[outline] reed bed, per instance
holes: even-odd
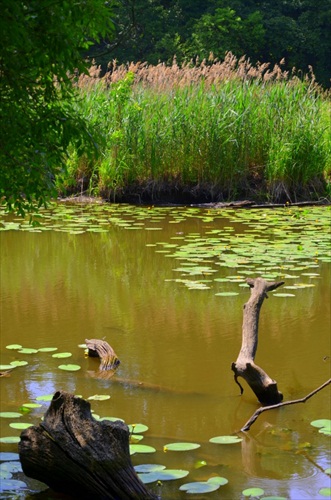
[[[76,102],[80,112],[97,132],[99,155],[97,159],[92,159],[72,147],[68,158],[66,174],[57,179],[58,189],[63,193],[74,192],[78,188],[118,201],[217,201],[247,198],[263,201],[297,201],[301,199],[315,199],[330,195],[331,153],[329,96],[317,86],[312,72],[304,78],[281,70],[281,63],[271,68],[266,64],[251,65],[247,58],[236,59],[230,52],[222,62],[213,60],[177,65],[176,60],[169,66],[162,64],[155,66],[140,63],[117,66],[114,60],[109,66],[109,70],[102,76],[99,67],[93,66],[89,75],[81,75],[76,82],[80,99]]]

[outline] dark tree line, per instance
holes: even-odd
[[[311,65],[318,81],[325,86],[330,86],[331,68],[331,0],[134,0],[118,0],[117,5],[113,10],[113,19],[116,29],[115,37],[109,41],[105,39],[103,43],[94,49],[92,54],[100,64],[106,65],[109,60],[115,59],[120,63],[141,61],[156,64],[160,61],[170,63],[175,55],[179,63],[185,60],[197,60],[208,59],[211,52],[215,58],[222,59],[227,51],[232,51],[238,58],[245,54],[254,63],[258,61],[263,62],[277,63],[285,58],[285,69],[296,69],[307,73]]]

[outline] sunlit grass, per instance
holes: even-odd
[[[95,128],[98,134],[100,155],[97,161],[81,156],[76,148],[72,148],[68,161],[68,173],[56,182],[63,193],[72,185],[76,191],[88,189],[91,194],[101,194],[114,200],[129,192],[145,193],[150,199],[157,198],[160,191],[186,191],[192,196],[203,196],[212,201],[245,197],[271,201],[286,200],[295,201],[303,197],[313,199],[328,195],[331,167],[330,110],[329,98],[318,89],[312,76],[303,81],[282,71],[278,65],[269,71],[267,65],[253,67],[244,59],[238,61],[230,54],[224,63],[178,66],[174,63],[170,68],[162,64],[154,67],[142,65],[114,68],[103,77],[99,77],[97,68],[92,68],[90,77],[82,77],[78,83],[80,112]]]

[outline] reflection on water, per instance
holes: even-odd
[[[219,256],[229,254],[229,237],[240,240],[251,229],[235,219],[234,213],[214,218],[204,210],[174,209],[175,217],[168,207],[163,215],[143,217],[142,210],[131,210],[131,224],[127,227],[119,220],[112,225],[101,211],[98,216],[107,232],[74,234],[59,231],[60,226],[40,232],[10,230],[1,233],[1,365],[17,359],[28,361],[29,365],[16,368],[9,377],[1,379],[1,411],[17,411],[23,403],[34,401],[37,396],[64,390],[87,397],[97,394],[111,394],[110,401],[92,401],[92,408],[99,415],[123,418],[127,423],[142,422],[150,427],[143,441],[158,449],[154,456],[134,455],[133,463],[163,463],[169,468],[187,468],[190,472],[189,481],[218,474],[230,480],[221,492],[223,498],[238,499],[242,490],[251,486],[261,486],[267,495],[281,495],[295,500],[315,498],[320,487],[328,486],[329,478],[320,470],[329,467],[329,439],[310,426],[310,421],[319,418],[330,418],[329,390],[324,390],[306,403],[262,414],[240,445],[216,445],[208,442],[211,437],[237,432],[258,407],[248,387],[241,398],[230,368],[240,349],[241,339],[242,307],[249,297],[249,289],[243,286],[242,277],[270,273],[274,256],[260,265],[230,268],[220,264]],[[306,260],[302,266],[287,272],[299,278],[285,278],[286,286],[298,282],[316,286],[284,291],[294,296],[271,297],[263,304],[260,321],[260,337],[256,360],[277,382],[286,399],[303,397],[330,377],[330,327],[330,262]],[[113,377],[102,377],[98,375],[99,359],[84,358],[84,349],[78,347],[87,338],[103,338],[113,347],[122,362]],[[68,351],[73,354],[67,362],[81,365],[81,370],[73,373],[58,370],[62,361],[52,357],[53,353],[21,354],[5,347],[13,343],[34,348],[57,347],[59,352]],[[192,441],[201,443],[201,448],[191,453],[163,453],[163,445],[173,441]],[[172,256],[173,252],[184,251],[183,243],[199,242],[205,255],[197,254]],[[163,498],[179,498],[178,487],[188,480],[164,483]],[[50,403],[44,402],[43,407],[24,416],[24,420],[36,423]],[[207,267],[198,274],[175,270],[192,264]],[[20,434],[9,427],[6,419],[0,419],[2,436]],[[15,450],[15,445],[0,444],[0,451]],[[219,296],[215,293],[234,291],[239,295]],[[191,289],[186,284],[187,279],[200,282]],[[197,460],[206,460],[207,466],[195,468]],[[216,281],[233,275],[231,282]],[[302,233],[308,229],[303,225],[295,230]],[[277,226],[270,237],[277,238]],[[220,492],[208,496],[218,499]]]

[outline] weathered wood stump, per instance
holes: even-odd
[[[120,362],[115,352],[111,346],[105,341],[97,339],[85,339],[85,343],[88,349],[88,355],[92,357],[100,357],[101,361],[99,369],[101,371],[112,370],[116,369]]]
[[[244,378],[251,388],[257,397],[260,403],[264,405],[270,405],[277,404],[282,401],[283,397],[282,393],[278,391],[276,381],[269,377],[267,373],[254,362],[258,343],[258,326],[260,310],[265,298],[268,298],[267,292],[274,290],[285,282],[268,282],[261,278],[252,279],[248,278],[246,281],[251,289],[251,295],[249,301],[244,305],[242,335],[242,345],[236,362],[232,363],[231,369],[234,371],[235,382],[239,385],[242,395],[243,389],[238,381],[238,377]]]
[[[55,491],[68,494],[77,499],[109,500],[156,499],[156,495],[148,491],[137,475],[131,463],[129,448],[129,429],[123,422],[97,421],[92,416],[89,403],[82,399],[61,391],[55,393],[42,422],[37,426],[33,426],[23,431],[19,445],[19,451],[22,467],[25,474],[46,484]]]

